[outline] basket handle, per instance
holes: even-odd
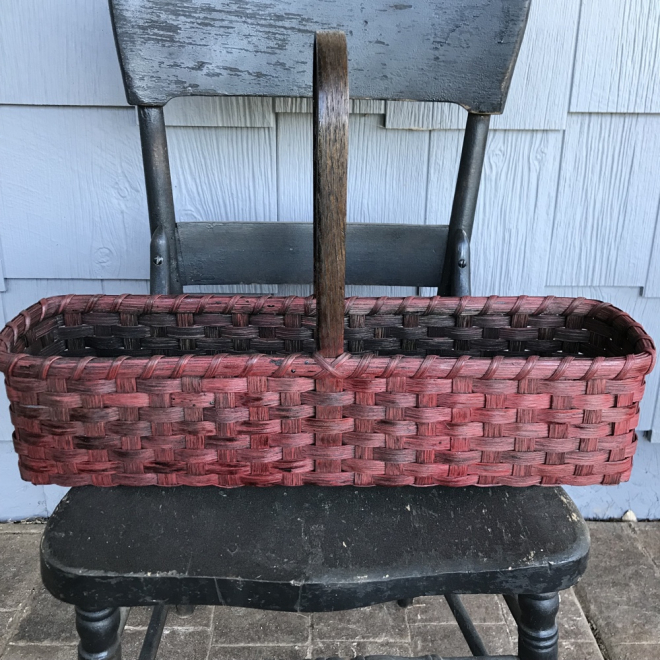
[[[316,348],[325,357],[335,357],[343,353],[344,333],[345,263],[348,143],[348,116],[349,112],[347,47],[345,33],[338,31],[320,31],[315,34],[313,75],[314,121],[313,139],[314,185],[314,292],[317,304],[317,325]]]

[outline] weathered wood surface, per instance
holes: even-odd
[[[565,589],[575,583],[586,568],[590,533],[580,514],[561,488],[303,488],[149,488],[76,488],[48,522],[42,542],[42,577],[49,590],[89,611],[114,602],[137,606],[165,600],[173,582],[180,600],[189,598],[200,604],[262,608],[301,613],[358,608],[420,593],[506,593],[526,587],[535,594]],[[368,617],[358,611],[343,616],[356,627]],[[529,606],[536,631],[541,617]],[[241,609],[248,622],[259,617]],[[317,381],[317,391],[330,379]],[[132,508],[142,515],[125,515]],[[199,548],[214,548],[213,552],[200,552]],[[512,660],[513,656],[499,656],[500,660]]]
[[[530,29],[526,32],[511,83],[506,112],[500,116],[493,117],[490,129],[540,130],[555,130],[565,128],[570,95],[575,46],[580,10],[580,2],[576,0],[532,0],[529,21]]]
[[[314,51],[313,88],[314,111],[313,116],[313,167],[314,201],[313,242],[314,252],[314,293],[317,303],[317,320],[316,349],[325,357],[336,357],[344,351],[344,293],[346,274],[346,220],[348,161],[348,118],[349,112],[348,57],[345,33],[338,31],[326,31],[315,34]]]
[[[111,0],[114,23],[130,103],[164,103],[175,95],[204,95],[311,96],[311,39],[316,30],[343,30],[348,36],[352,90],[355,98],[433,100],[455,102],[477,112],[500,112],[503,108],[514,62],[524,30],[530,0],[439,0],[394,4],[380,0],[359,4],[346,0],[336,0],[320,3],[313,0],[301,0],[293,5],[285,0],[275,0],[267,5],[255,0],[213,0],[202,4],[188,0]]]
[[[524,39],[512,78],[505,112],[492,118],[491,129],[522,130],[562,130],[565,126],[569,102],[575,43],[579,14],[579,3],[574,0],[533,0]],[[460,106],[428,102],[389,101],[387,105],[386,128],[423,130],[452,129],[464,129],[467,114]]]
[[[125,105],[126,101],[114,44],[107,0],[5,0],[0,18],[0,79],[4,80],[0,92],[0,103],[52,105]],[[512,79],[506,114],[492,123],[494,128],[535,129],[560,128],[564,121],[567,101],[565,88],[570,82],[578,3],[573,0],[534,0],[531,7],[526,35]],[[211,125],[254,126],[263,119],[260,110],[251,104],[245,107],[245,115],[237,115],[224,107],[225,101],[235,107],[246,102],[227,99],[218,100],[218,115],[213,117],[206,99],[193,97],[175,102],[179,107],[172,114],[175,125]],[[624,5],[633,7],[623,18],[636,23],[627,35],[644,28],[644,14],[631,3],[620,3],[609,1],[606,12],[598,12],[600,18],[588,34],[584,17],[582,34],[593,46],[587,55],[587,66],[599,64],[591,53],[600,46],[599,32]],[[655,65],[649,60],[638,70],[642,79]],[[441,125],[434,128],[459,128],[465,124],[462,120],[454,125]],[[609,68],[605,66],[603,82],[609,81]],[[576,85],[584,78],[576,78],[573,95],[580,91]],[[364,102],[356,98],[351,105]],[[610,40],[605,46],[614,48]],[[284,103],[290,107],[291,103],[287,98]],[[584,82],[591,84],[587,75]]]
[[[571,112],[646,113],[660,113],[660,3],[656,0],[582,0],[582,5],[571,102]]]

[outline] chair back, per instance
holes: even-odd
[[[514,63],[521,42],[530,0],[407,0],[401,3],[379,0],[358,3],[353,0],[171,0],[111,0],[116,39],[129,103],[136,105],[162,105],[173,97],[192,95],[286,96],[312,96],[312,47],[314,33],[319,30],[342,30],[347,36],[352,98],[399,99],[452,102],[478,113],[500,113],[503,109]]]
[[[319,30],[345,31],[348,43],[351,98],[455,102],[468,110],[465,138],[449,226],[348,225],[346,284],[437,286],[442,295],[466,295],[471,287],[469,246],[491,113],[502,113],[526,23],[530,0],[408,0],[401,2],[335,0],[109,0],[114,32],[128,102],[138,106],[151,232],[151,287],[153,293],[180,293],[185,285],[200,284],[308,283],[313,281],[311,223],[176,223],[162,106],[173,97],[190,95],[311,96],[314,33]]]

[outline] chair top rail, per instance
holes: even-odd
[[[473,113],[502,113],[527,19],[530,0],[370,0],[366,2],[342,0],[109,0],[128,102],[135,105],[163,105],[172,97],[192,95],[312,96],[312,50],[315,30],[332,29],[345,31],[348,42],[351,97],[358,98],[455,102]]]

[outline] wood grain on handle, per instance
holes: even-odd
[[[346,40],[343,32],[316,32],[314,54],[314,290],[317,301],[317,349],[324,357],[335,357],[343,353],[344,323],[346,214],[347,186],[349,97],[348,92],[348,64]]]

